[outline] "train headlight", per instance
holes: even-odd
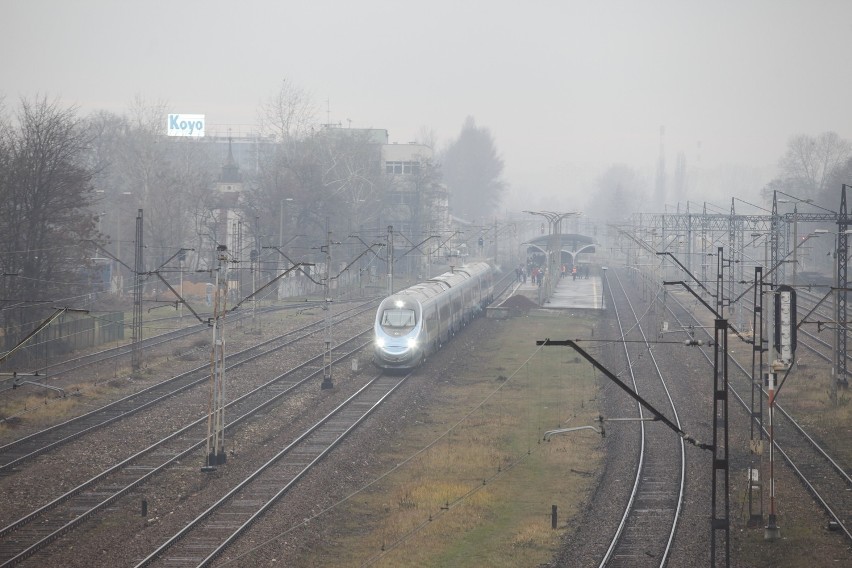
[[[380,348],[384,348],[385,346],[385,340],[381,337],[377,337],[375,341],[376,346]]]
[[[407,346],[410,350],[417,347],[417,340],[414,338],[408,338],[407,342]]]

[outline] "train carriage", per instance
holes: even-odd
[[[377,311],[375,326],[374,362],[377,366],[388,369],[406,369],[415,367],[444,344],[467,323],[487,306],[493,298],[493,269],[489,264],[482,262],[466,265],[395,293],[382,301]]]

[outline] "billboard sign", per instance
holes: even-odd
[[[167,136],[174,136],[204,137],[205,129],[205,115],[201,114],[169,114],[167,125]]]

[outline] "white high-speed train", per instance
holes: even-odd
[[[374,361],[377,366],[387,369],[406,369],[415,367],[447,341],[464,325],[485,308],[493,300],[493,268],[484,261],[465,265],[398,292],[383,300],[378,309],[375,321],[375,336]]]

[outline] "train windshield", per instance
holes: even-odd
[[[413,327],[415,324],[415,312],[411,309],[406,309],[396,308],[394,309],[386,309],[382,315],[381,323],[382,327],[399,328]]]

